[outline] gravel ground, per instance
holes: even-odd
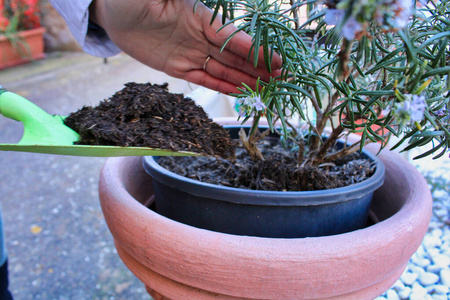
[[[393,287],[382,296],[377,298],[377,300],[387,299],[392,300],[402,299],[421,300],[433,299],[440,300],[445,300],[450,299],[450,228],[449,224],[450,192],[450,160],[446,157],[435,161],[428,158],[418,161],[412,162],[426,177],[433,195],[433,214],[428,231],[421,245],[411,259],[405,271],[399,280],[395,283]]]
[[[99,172],[105,158],[82,158],[63,156],[8,152],[0,152],[0,201],[2,205],[9,256],[11,290],[16,300],[43,299],[151,299],[146,293],[144,287],[120,261],[115,250],[112,239],[103,218],[98,199],[97,184]],[[94,58],[82,53],[53,54],[43,61],[0,72],[0,83],[12,91],[25,96],[50,113],[64,115],[87,104],[92,105],[121,89],[123,84],[130,81],[159,83],[168,82],[175,92],[188,92],[185,85],[161,73],[153,71],[122,54],[109,60],[105,65],[102,59]],[[381,299],[449,299],[450,275],[450,229],[448,225],[450,201],[448,184],[450,180],[447,170],[450,166],[448,158],[439,161],[423,160],[417,165],[429,179],[435,202],[434,216],[429,231],[422,245],[412,259],[402,278]],[[17,142],[21,135],[22,128],[20,123],[0,118],[0,143]]]

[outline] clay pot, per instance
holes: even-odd
[[[35,60],[41,59],[45,57],[44,50],[44,45],[43,36],[45,32],[45,28],[42,27],[18,32],[15,38],[19,38],[23,43],[15,47],[13,45],[6,36],[0,34],[0,70],[9,67],[29,62]]]
[[[320,299],[328,298],[347,299],[372,299],[389,289],[401,275],[409,260],[421,243],[427,229],[431,215],[432,199],[426,182],[417,170],[399,155],[387,151],[380,154],[386,168],[385,184],[375,193],[371,208],[372,217],[379,222],[363,229],[342,234],[323,237],[284,239],[241,236],[215,232],[197,228],[170,220],[147,208],[144,204],[152,201],[152,183],[142,166],[142,157],[109,158],[102,169],[100,179],[100,201],[106,221],[113,236],[120,257],[127,266],[146,286],[148,291],[157,299]]]

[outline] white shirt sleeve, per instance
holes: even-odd
[[[74,0],[70,1],[66,0],[50,0],[52,5],[65,20],[71,32],[84,51],[94,56],[105,57],[116,55],[122,51],[110,40],[110,39],[104,30],[94,30],[88,28],[89,20],[89,6],[92,0]]]

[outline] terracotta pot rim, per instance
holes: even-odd
[[[353,236],[357,242],[363,241],[367,231],[371,231],[378,232],[382,226],[390,231],[395,231],[396,227],[392,228],[392,223],[395,223],[396,218],[408,219],[415,214],[416,211],[421,211],[428,208],[427,201],[420,199],[420,195],[417,195],[411,192],[411,199],[394,215],[387,219],[362,229],[341,234],[322,237],[292,238],[287,239],[292,241],[297,240],[302,242],[306,239],[312,241],[318,239],[332,239],[336,236]],[[205,231],[210,235],[215,236],[228,235],[232,238],[239,240],[251,238],[262,240],[269,240],[269,242],[275,239],[278,240],[287,240],[284,238],[276,238],[254,237],[236,235],[217,232],[206,230],[183,224],[172,220],[160,215],[154,211],[149,209],[128,194],[126,201],[135,204],[129,207],[137,213],[145,216],[151,219],[156,218],[160,221],[164,222],[171,226],[178,226],[192,232],[205,233]],[[123,158],[108,158],[107,163],[113,165]],[[429,188],[423,182],[415,188],[419,190],[424,187]],[[416,175],[417,170],[413,168],[410,168],[413,175]],[[399,160],[406,163],[405,159],[396,155]],[[413,202],[420,205],[409,205]],[[385,152],[381,157],[386,156]]]
[[[21,37],[27,37],[31,35],[43,34],[46,30],[46,28],[44,27],[40,27],[36,28],[24,30],[19,31],[13,34],[13,35],[17,35]],[[9,39],[5,36],[7,35],[1,35],[0,33],[0,41],[5,41]]]

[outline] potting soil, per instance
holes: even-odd
[[[68,116],[65,120],[65,124],[80,134],[80,138],[77,144],[86,145],[103,145],[145,147],[168,149],[175,151],[181,150],[228,158],[233,157],[235,152],[235,144],[230,138],[228,132],[221,126],[211,120],[200,106],[196,105],[192,99],[186,98],[181,94],[168,93],[167,84],[159,85],[132,83],[127,83],[123,89],[94,107],[86,106]]]

